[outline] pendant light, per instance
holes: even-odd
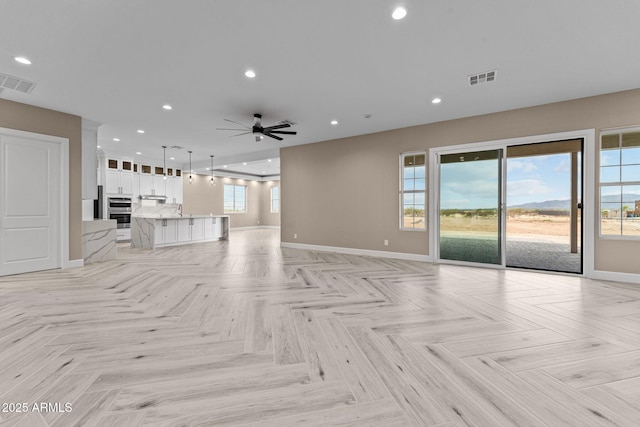
[[[210,155],[211,163],[210,172],[211,170],[210,185],[215,185],[215,181],[213,169],[213,160],[214,156],[212,155]]]
[[[163,171],[164,171],[163,175],[163,179],[165,180],[167,179],[167,175],[166,158],[166,150],[167,146],[164,145],[162,146],[163,150]]]
[[[190,185],[193,181],[192,172],[192,151],[188,151],[189,155],[189,181]]]

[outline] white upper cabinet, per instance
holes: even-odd
[[[105,184],[105,194],[110,195],[123,195],[133,197],[135,202],[141,196],[150,195],[167,196],[167,203],[182,203],[183,198],[181,170],[169,167],[166,169],[167,175],[165,180],[165,168],[148,163],[135,163],[131,160],[107,156],[101,163],[104,170]]]
[[[134,165],[132,161],[123,159],[107,158],[105,161],[105,187],[106,194],[115,194],[133,196],[133,173]]]
[[[153,193],[151,194],[158,195],[166,195],[165,180],[163,176],[161,175],[155,175],[153,181]]]

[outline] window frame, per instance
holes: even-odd
[[[427,207],[428,203],[427,196],[427,177],[428,173],[427,169],[428,163],[427,150],[420,150],[418,151],[414,151],[401,153],[399,157],[399,223],[400,231],[422,232],[426,232],[428,228],[427,221]],[[424,156],[424,165],[425,169],[424,180],[424,190],[407,190],[404,188],[405,184],[404,168],[405,158],[411,156],[415,156],[420,155]],[[412,227],[406,227],[404,223],[404,197],[406,193],[417,194],[422,193],[424,196],[424,216],[422,228]]]
[[[223,210],[224,214],[245,214],[248,212],[247,193],[248,195],[247,189],[247,185],[239,184],[226,184],[225,182],[223,190]],[[244,192],[244,211],[236,211],[236,187],[242,187]],[[233,187],[233,211],[228,211],[227,209],[225,197],[226,190],[226,186]]]
[[[279,186],[275,185],[270,188],[270,212],[273,213],[278,213],[281,211],[279,210],[280,204],[280,190]],[[274,207],[273,203],[275,199],[278,203],[278,207],[274,211]],[[274,200],[274,189],[278,190],[277,191],[277,196]]]
[[[603,138],[612,135],[618,135],[618,150],[622,157],[622,139],[624,134],[640,132],[640,126],[614,128],[601,131],[599,136],[598,147],[598,163],[597,168],[598,178],[597,185],[598,195],[597,199],[598,207],[598,226],[599,238],[614,240],[630,240],[635,241],[640,240],[640,235],[624,235],[624,218],[622,215],[622,207],[626,203],[623,199],[624,191],[624,186],[640,186],[640,181],[624,181],[622,175],[622,166],[639,165],[635,163],[629,164],[624,164],[621,156],[616,165],[604,165],[605,167],[610,166],[617,166],[619,169],[619,180],[608,182],[602,182],[602,170],[603,166],[602,161],[603,145]],[[621,210],[620,223],[620,234],[605,234],[603,231],[603,203],[602,201],[603,189],[608,187],[621,187],[621,199],[620,204]],[[618,202],[606,202],[611,204]]]

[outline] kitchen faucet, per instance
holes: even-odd
[[[182,216],[182,204],[179,204],[177,208],[178,215],[181,216]]]

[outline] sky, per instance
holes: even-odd
[[[540,202],[550,200],[566,200],[570,198],[570,154],[556,154],[552,155],[515,158],[507,160],[507,206],[511,206],[531,202]],[[496,208],[498,203],[498,173],[497,160],[476,161],[441,164],[441,209],[448,209],[457,208],[461,209]]]

